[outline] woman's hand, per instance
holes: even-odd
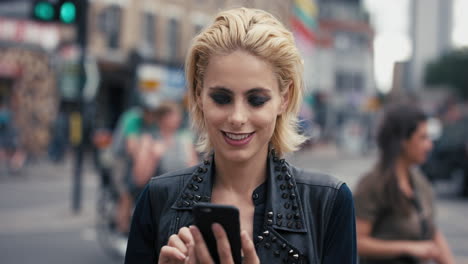
[[[189,245],[188,249],[189,253],[188,264],[194,264],[202,263],[205,264],[214,264],[204,240],[198,228],[192,225],[190,228],[194,243]],[[213,233],[216,239],[218,253],[222,264],[234,264],[233,257],[232,259],[230,244],[226,233],[220,224],[215,223],[212,226]],[[249,237],[246,231],[242,231],[241,234],[242,251],[244,255],[243,263],[248,264],[258,264],[260,262],[256,253],[254,245],[252,241]]]
[[[433,241],[422,241],[420,242],[410,242],[406,248],[407,252],[407,254],[418,258],[422,260],[434,260],[438,259],[440,255],[440,251],[437,246]]]
[[[193,254],[193,239],[192,235],[190,231],[187,227],[182,227],[179,231],[177,235],[175,234],[170,237],[166,246],[162,247],[159,257],[158,264],[171,264],[188,263],[189,259],[188,256],[190,255],[189,248],[190,246],[192,249],[192,256]]]

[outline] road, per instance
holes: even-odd
[[[0,256],[2,264],[24,263],[43,264],[66,263],[70,264],[81,263],[92,264],[96,263],[105,264],[122,262],[106,255],[96,240],[96,235],[94,230],[95,218],[95,206],[98,183],[98,178],[89,164],[85,166],[83,193],[83,205],[81,214],[75,215],[70,211],[71,169],[71,164],[68,160],[65,164],[55,165],[45,162],[37,162],[29,166],[21,176],[15,177],[0,176]],[[373,154],[365,157],[339,154],[333,147],[319,147],[312,150],[301,151],[289,157],[290,162],[302,167],[331,174],[343,180],[353,189],[361,175],[373,165]],[[450,194],[451,186],[442,184],[435,186],[438,194],[437,203],[437,220],[457,258],[457,263],[468,263],[468,228],[465,223],[468,218],[468,200],[459,199]]]

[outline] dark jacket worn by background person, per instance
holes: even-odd
[[[333,263],[348,264],[357,262],[355,219],[352,195],[348,187],[343,183],[332,177],[320,174],[306,172],[288,164],[285,160],[270,155],[268,163],[268,176],[266,182],[255,190],[252,197],[255,206],[253,240],[261,263]],[[214,167],[213,158],[195,167],[169,173],[152,179],[139,198],[133,217],[125,261],[126,264],[147,263],[157,263],[160,249],[167,244],[168,238],[182,227],[193,224],[192,207],[196,202],[210,202],[213,183],[213,173]]]

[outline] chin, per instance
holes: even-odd
[[[216,150],[215,153],[220,153],[224,159],[234,162],[239,163],[245,162],[249,160],[253,157],[253,155],[252,151],[246,150],[225,150],[216,152]]]

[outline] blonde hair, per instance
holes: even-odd
[[[262,10],[245,8],[236,8],[219,13],[212,24],[195,37],[186,59],[186,74],[188,89],[188,101],[192,118],[192,124],[199,134],[198,150],[207,153],[211,151],[212,147],[206,131],[202,110],[197,103],[197,98],[201,92],[206,68],[212,55],[227,55],[237,50],[242,50],[270,63],[277,77],[281,95],[289,88],[289,103],[284,112],[278,117],[271,141],[271,145],[279,155],[296,150],[305,141],[305,137],[297,133],[298,122],[297,115],[302,102],[303,90],[303,63],[296,47],[292,33],[285,28],[277,19],[270,14]]]

